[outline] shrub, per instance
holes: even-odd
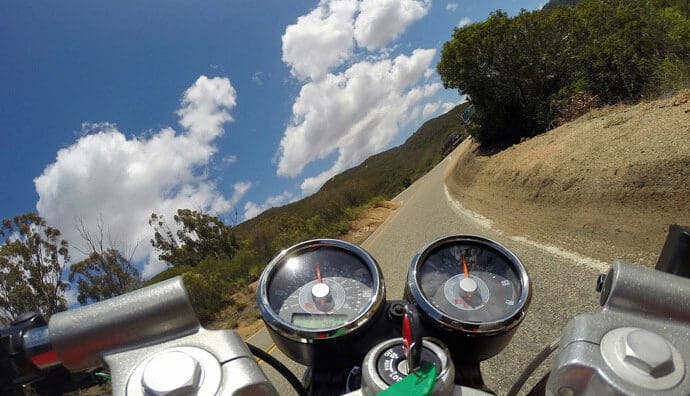
[[[183,275],[183,280],[187,289],[191,302],[200,320],[203,322],[209,321],[215,313],[227,305],[232,304],[232,299],[228,288],[228,284],[221,279],[215,274],[202,274],[195,272],[188,272]]]
[[[635,101],[651,93],[656,94],[679,88],[687,84],[690,71],[690,20],[687,16],[687,5],[683,8],[680,1],[614,0],[584,0],[575,7],[559,7],[550,12],[523,12],[512,18],[500,11],[493,13],[486,21],[455,29],[451,40],[445,43],[437,69],[446,88],[456,88],[461,92],[469,95],[476,109],[468,132],[483,145],[500,147],[545,131],[553,119],[566,119],[579,115],[581,108],[596,104],[598,98],[603,103],[610,103]]]
[[[675,56],[669,56],[664,59],[657,67],[654,71],[653,76],[654,85],[653,83],[649,90],[649,95],[662,95],[676,91],[682,88],[687,87],[690,82],[690,65],[686,64],[682,60]]]

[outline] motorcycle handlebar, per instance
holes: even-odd
[[[145,393],[147,366],[158,356],[164,364],[170,352],[186,354],[193,357],[191,381],[199,381],[199,370],[203,371],[209,389],[215,389],[220,394],[235,394],[248,391],[261,395],[276,395],[276,391],[259,366],[247,346],[235,332],[228,330],[207,331],[199,323],[181,279],[177,277],[109,300],[53,315],[48,325],[39,315],[22,315],[9,329],[0,329],[0,390],[4,394],[16,394],[18,385],[32,382],[42,377],[40,372],[60,368],[76,372],[107,366],[112,373],[113,394],[132,395]],[[603,284],[600,312],[575,317],[566,327],[546,390],[557,393],[564,387],[577,394],[589,391],[633,394],[654,388],[661,394],[686,393],[690,387],[690,379],[686,372],[690,358],[690,347],[686,339],[690,323],[690,280],[658,271],[616,261]],[[656,344],[670,351],[663,376],[654,368],[644,377],[644,353],[651,352],[644,349],[635,351],[634,334],[654,338]],[[632,357],[620,355],[618,345],[623,345]],[[572,374],[588,372],[586,382]],[[63,377],[55,377],[55,381],[67,381]],[[600,376],[599,381],[589,381],[595,376]],[[170,381],[180,379],[170,375]]]

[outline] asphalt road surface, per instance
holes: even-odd
[[[464,209],[448,196],[444,183],[444,175],[452,160],[466,145],[460,145],[454,152],[431,171],[394,199],[402,205],[361,245],[377,260],[383,271],[389,300],[402,298],[406,274],[412,259],[418,250],[431,241],[450,234],[469,234],[480,235],[494,240],[509,248],[521,259],[531,277],[533,290],[531,304],[526,317],[508,347],[496,357],[482,363],[482,370],[486,384],[499,395],[505,394],[524,368],[543,347],[558,337],[569,320],[577,314],[592,311],[598,306],[598,295],[595,291],[596,277],[607,269],[608,264],[594,260],[550,246],[535,243],[518,235],[508,235],[492,228],[490,219]],[[275,347],[264,329],[248,340],[273,354],[301,377],[304,368],[292,362]],[[290,386],[263,362],[262,366],[281,394],[294,394]],[[531,387],[548,369],[549,359],[528,383]]]

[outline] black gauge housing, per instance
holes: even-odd
[[[373,323],[382,319],[385,302],[385,287],[379,266],[367,252],[357,246],[344,241],[329,239],[320,239],[300,243],[283,251],[269,263],[259,279],[257,294],[259,311],[273,340],[284,354],[303,365],[320,367],[341,366],[346,361],[355,360],[364,354],[373,344],[368,342],[370,330],[365,338],[360,336],[361,331],[371,328]]]
[[[524,318],[531,298],[531,286],[529,276],[517,256],[503,246],[486,238],[470,235],[455,235],[444,237],[432,242],[420,250],[411,262],[404,298],[416,306],[429,332],[441,340],[450,348],[457,363],[485,360],[497,354],[508,344],[516,328]]]

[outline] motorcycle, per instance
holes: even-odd
[[[409,266],[403,300],[386,300],[384,279],[374,258],[358,246],[340,240],[324,239],[302,242],[283,251],[267,265],[258,282],[257,303],[266,328],[276,346],[290,359],[309,368],[301,381],[270,354],[241,340],[232,330],[205,330],[199,323],[180,277],[91,305],[55,314],[48,324],[37,314],[25,314],[0,332],[0,394],[21,394],[28,384],[40,394],[57,394],[109,381],[114,395],[278,395],[256,360],[265,361],[285,377],[299,395],[394,395],[398,394],[481,395],[494,394],[483,382],[479,363],[503,351],[527,313],[532,291],[529,275],[518,257],[498,242],[474,235],[453,235],[438,239],[419,250]],[[573,317],[560,337],[535,357],[508,393],[516,396],[535,369],[553,352],[557,352],[550,372],[529,391],[529,395],[652,394],[667,395],[690,394],[690,272],[690,229],[672,225],[656,270],[615,260],[609,272],[596,280],[602,306],[597,312]]]

